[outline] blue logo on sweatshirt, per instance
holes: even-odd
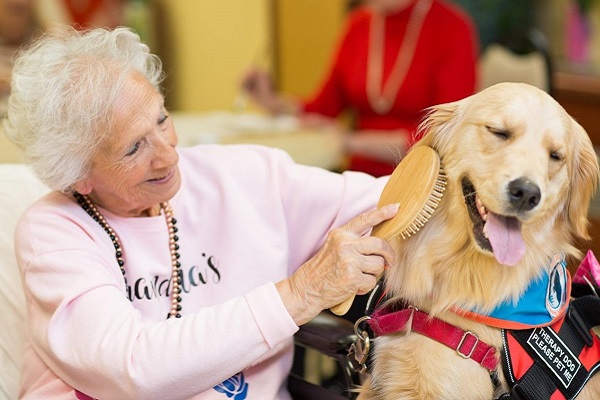
[[[228,398],[235,400],[244,400],[247,398],[248,390],[248,383],[245,382],[245,380],[243,372],[237,374],[214,387],[214,389],[218,392],[226,394]]]

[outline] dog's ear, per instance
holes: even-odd
[[[598,159],[590,139],[583,127],[569,116],[571,128],[574,134],[575,152],[573,159],[572,172],[572,185],[568,199],[567,209],[569,225],[573,227],[577,236],[584,239],[589,240],[587,212],[592,198],[597,190],[600,177]]]
[[[459,123],[469,97],[458,101],[436,105],[428,108],[425,116],[418,129],[418,134],[422,136],[416,145],[424,145],[432,147],[439,152],[444,148],[446,144],[450,139],[455,128]]]

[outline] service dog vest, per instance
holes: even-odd
[[[502,330],[503,344],[502,363],[505,376],[511,388],[511,394],[500,397],[504,399],[549,400],[570,400],[576,397],[590,378],[600,369],[600,340],[591,328],[600,324],[600,298],[590,295],[572,300],[568,311],[561,319],[550,326],[523,330]]]

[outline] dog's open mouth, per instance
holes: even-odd
[[[514,217],[498,215],[488,210],[481,201],[473,184],[469,179],[464,178],[462,182],[463,193],[467,207],[473,225],[473,234],[478,245],[482,250],[492,252],[498,262],[504,265],[512,266],[517,264],[525,253],[526,248],[521,233],[521,224],[519,220]]]

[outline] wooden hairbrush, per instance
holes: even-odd
[[[437,207],[443,195],[446,185],[447,179],[438,154],[435,150],[427,146],[417,146],[412,149],[394,170],[383,190],[378,203],[378,208],[393,203],[400,203],[399,213],[391,219],[384,221],[373,228],[371,235],[387,240],[399,236],[403,239],[407,239],[418,232],[429,219]],[[335,315],[343,315],[347,313],[354,299],[355,295],[330,309]]]

